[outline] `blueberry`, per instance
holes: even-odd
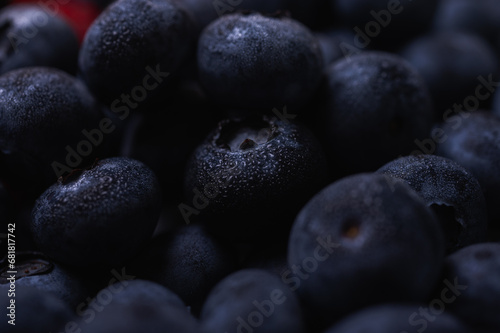
[[[500,199],[500,120],[490,113],[482,112],[475,112],[477,113],[458,115],[447,119],[442,125],[442,129],[446,138],[444,142],[438,144],[436,154],[453,160],[468,170],[476,177],[480,184],[485,196],[488,208],[488,213],[491,226],[500,226],[500,207],[498,203]]]
[[[81,328],[81,333],[134,333],[138,332],[159,333],[169,332],[188,333],[199,332],[198,324],[194,318],[190,316],[187,310],[183,311],[176,307],[159,307],[146,303],[138,303],[136,304],[129,304],[129,306],[119,306],[111,307],[100,313],[90,323],[80,322],[76,325]]]
[[[496,330],[500,330],[500,319],[497,314],[500,312],[500,286],[498,282],[500,279],[500,243],[482,243],[469,246],[458,251],[446,258],[445,264],[446,270],[446,278],[453,287],[455,296],[453,300],[450,304],[450,310],[465,322],[469,323],[473,327],[478,328],[482,327]]]
[[[326,89],[324,93],[325,105],[325,113],[322,118],[323,134],[329,144],[328,152],[335,161],[339,174],[350,174],[363,171],[373,171],[396,157],[409,154],[412,150],[414,139],[426,137],[432,128],[432,102],[425,84],[414,68],[400,57],[388,53],[378,52],[366,52],[333,63],[326,70]]]
[[[140,162],[126,158],[118,157],[101,160],[93,168],[81,171],[62,179],[45,191],[38,199],[32,212],[33,220],[31,226],[35,242],[44,253],[58,261],[77,267],[119,265],[136,253],[151,236],[157,223],[161,207],[161,193],[155,176],[152,171]]]
[[[76,72],[79,45],[75,33],[66,21],[55,15],[44,10],[42,6],[33,4],[32,5],[23,4],[8,6],[0,12],[0,75],[14,69],[25,67],[39,66],[56,67],[71,73]]]
[[[62,71],[53,68],[31,67],[11,71],[0,77],[0,171],[11,186],[17,189],[30,188],[37,189],[38,193],[54,182],[62,174],[91,161],[108,150],[108,140],[99,146],[83,147],[81,143],[87,138],[82,131],[99,128],[99,123],[106,119],[96,101],[81,82]]]
[[[473,34],[481,36],[489,41],[494,42],[497,36],[497,32],[500,28],[500,24],[498,20],[500,13],[497,0],[483,0],[479,1],[469,0],[440,0],[434,20],[435,31],[452,31]]]
[[[285,105],[291,109],[297,110],[304,106],[312,96],[320,81],[322,66],[321,50],[315,37],[304,25],[285,17],[268,17],[258,14],[231,14],[222,17],[210,24],[202,33],[199,40],[197,57],[200,81],[210,97],[222,105],[255,111],[263,110],[268,112],[276,107],[280,108]]]
[[[235,272],[217,284],[210,294],[204,305],[201,315],[202,332],[250,332],[257,331],[262,333],[271,332],[288,332],[292,333],[305,332],[300,305],[296,295],[289,290],[280,280],[277,276],[265,271],[256,269],[249,269]]]
[[[119,110],[117,100],[126,100],[129,106],[137,105],[130,98],[141,102],[161,90],[157,87],[176,72],[189,53],[193,45],[193,25],[192,20],[188,15],[175,1],[167,0],[149,0],[145,1],[123,0],[118,0],[105,9],[103,13],[96,19],[87,32],[80,50],[79,61],[79,72],[91,90],[100,100],[111,104],[112,109]]]
[[[425,318],[419,311],[425,308],[419,304],[385,304],[364,309],[345,318],[331,327],[324,333],[362,333],[366,332],[375,333],[392,333],[413,332],[417,331],[431,333],[465,333],[470,332],[459,319],[447,312],[441,313],[437,316],[429,315]]]
[[[356,31],[357,41],[352,45],[360,49],[368,47],[383,48],[389,50],[394,50],[403,42],[426,31],[430,28],[432,20],[438,1],[430,0],[419,1],[405,0],[394,1],[380,0],[330,0],[336,21],[341,23],[345,26]]]
[[[0,322],[0,330],[4,333],[31,333],[40,332],[41,329],[48,332],[60,332],[64,330],[67,324],[75,321],[76,317],[67,304],[49,292],[34,288],[25,286],[16,286],[13,298],[7,297],[7,292],[0,297],[0,305],[2,309],[2,313],[6,313],[8,317],[3,318]],[[13,317],[9,317],[11,310],[7,308],[14,306]],[[12,306],[11,300],[15,301]],[[13,324],[9,323],[11,320]]]
[[[83,310],[81,314],[84,320],[92,316],[92,309],[98,309],[102,306],[129,306],[135,303],[148,303],[157,307],[176,307],[186,311],[185,305],[178,295],[166,288],[154,282],[140,279],[139,280],[134,275],[132,280],[123,280],[109,285],[98,292],[88,305],[86,310]]]
[[[429,35],[413,40],[401,50],[401,55],[411,63],[421,74],[428,86],[435,104],[436,117],[441,120],[446,111],[461,103],[467,96],[474,96],[478,94],[477,86],[479,76],[487,77],[492,74],[496,74],[499,64],[495,52],[483,39],[477,36],[450,32],[445,33]],[[480,106],[484,107],[488,105],[488,92],[484,89],[479,91],[482,104],[476,106],[476,110]]]
[[[199,331],[198,324],[195,318],[191,316],[179,297],[166,288],[149,281],[136,280],[134,281],[123,281],[101,290],[87,308],[81,312],[82,317],[78,325],[82,333],[105,333],[119,332],[124,333],[146,332],[157,333],[171,331],[171,332],[188,333]]]
[[[262,241],[269,238],[274,242],[286,235],[293,218],[303,204],[318,190],[328,182],[324,155],[317,141],[307,129],[299,124],[273,117],[262,116],[243,120],[225,120],[220,122],[218,126],[194,152],[187,166],[184,186],[187,202],[179,206],[184,217],[188,221],[201,213],[210,217],[205,221],[213,230],[234,240],[244,240],[249,242]]]
[[[163,285],[177,294],[191,307],[193,312],[198,312],[207,294],[215,284],[235,269],[236,263],[234,256],[224,245],[219,243],[207,232],[202,225],[194,225],[184,226],[175,230],[156,237],[131,265],[136,271],[131,271],[136,275]]]
[[[430,295],[440,276],[445,248],[444,239],[436,217],[418,194],[402,181],[379,174],[358,174],[337,181],[321,191],[303,207],[295,221],[290,235],[288,251],[288,264],[292,268],[283,275],[283,280],[297,291],[305,306],[318,324],[329,324],[335,319],[368,305],[387,302],[414,302],[425,301]]]
[[[427,206],[431,207],[439,218],[447,239],[447,251],[451,252],[470,244],[486,241],[487,220],[485,199],[478,181],[472,174],[456,163],[446,158],[430,155],[419,155],[402,157],[383,166],[378,172],[403,180],[423,198]]]
[[[14,0],[1,2],[0,17],[16,7],[48,14],[47,26],[38,26],[40,15],[15,15],[5,25],[0,18],[0,219],[0,258],[6,251],[7,223],[15,223],[17,283],[19,290],[19,320],[31,316],[22,332],[153,332],[360,332],[408,333],[420,331],[498,333],[497,271],[493,264],[472,265],[444,264],[446,251],[457,254],[472,243],[500,240],[498,161],[499,107],[490,105],[492,93],[499,84],[493,46],[500,43],[493,0],[155,0]],[[406,51],[423,40],[444,38],[436,53],[416,54],[429,74],[397,54],[407,42]],[[42,53],[61,60],[46,67],[26,67],[1,74],[4,60],[42,59]],[[68,20],[63,30],[79,40],[95,18],[80,50],[63,41],[54,25],[55,14]],[[22,24],[32,24],[40,31],[26,43],[13,41],[12,32]],[[68,305],[75,313],[58,322],[58,305],[45,306],[46,292]],[[7,293],[7,261],[0,260],[0,306]],[[400,156],[417,153],[415,144],[423,151],[451,155],[452,160],[434,156]],[[460,134],[478,114],[488,119]],[[484,261],[498,256],[482,250],[474,255]],[[452,2],[445,17],[433,14]],[[38,2],[29,7],[10,6],[21,2]],[[470,114],[475,109],[493,109],[491,113]],[[447,98],[451,104],[433,109]],[[432,125],[441,115],[445,124]],[[471,20],[460,15],[470,9]],[[427,81],[441,85],[430,90]],[[343,175],[373,171],[341,179]],[[25,250],[44,251],[27,256]],[[485,230],[488,208],[490,230]],[[22,293],[28,286],[28,304]],[[69,76],[76,66],[78,78]]]
[[[79,275],[71,270],[54,262],[41,253],[30,251],[20,251],[16,253],[15,263],[17,272],[16,277],[16,287],[20,289],[27,288],[35,288],[45,292],[49,292],[66,303],[74,309],[80,303],[84,300],[88,293],[88,289],[87,285]],[[7,273],[9,270],[7,256],[0,264],[0,292],[6,295],[10,285],[5,278],[11,275]]]

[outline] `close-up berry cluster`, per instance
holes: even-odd
[[[500,1],[491,0],[3,0],[0,7],[0,333],[500,333]]]

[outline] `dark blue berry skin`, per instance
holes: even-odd
[[[224,16],[210,24],[202,33],[199,40],[197,57],[200,81],[210,97],[222,105],[243,109],[249,109],[255,112],[268,112],[274,108],[281,108],[286,105],[289,109],[298,110],[308,102],[319,85],[323,64],[319,45],[313,34],[303,25],[289,18],[283,17],[267,17],[260,14],[243,14],[239,13]]]
[[[16,190],[31,188],[39,193],[57,180],[58,176],[53,167],[54,161],[66,165],[65,159],[68,153],[66,146],[76,149],[79,142],[86,138],[82,133],[83,129],[91,130],[99,127],[99,123],[104,117],[101,108],[82,82],[71,76],[57,69],[40,67],[31,67],[11,71],[0,77],[0,171]],[[108,149],[108,141],[104,141],[99,147],[95,147],[89,155],[82,158],[81,164],[89,163]]]
[[[414,148],[414,139],[427,137],[431,129],[433,119],[432,102],[425,83],[411,65],[396,55],[380,52],[366,52],[332,63],[326,70],[326,83],[323,95],[325,113],[321,119],[323,136],[329,145],[327,152],[341,175],[367,171],[374,171],[381,166],[399,156],[409,154]]]
[[[500,8],[496,0],[483,0],[479,1],[469,0],[440,0],[434,19],[434,26],[436,31],[447,31],[460,32],[478,35],[492,42],[495,42],[500,28],[500,23],[498,19],[500,12]]]
[[[426,31],[430,28],[433,16],[437,5],[437,1],[431,0],[418,1],[406,0],[395,1],[379,0],[330,0],[334,15],[337,21],[340,22],[349,29],[358,28],[365,34],[367,41],[365,47],[383,48],[389,50],[393,50],[406,41]],[[379,31],[374,26],[379,25]],[[372,25],[368,24],[373,21]]]
[[[453,252],[462,247],[475,243],[486,241],[486,235],[488,222],[485,199],[478,181],[471,173],[453,161],[439,156],[429,155],[412,156],[402,157],[383,166],[377,172],[403,180],[422,197],[427,205],[432,208],[440,220],[447,240],[447,252]]]
[[[453,160],[472,173],[478,180],[485,196],[488,208],[488,214],[491,228],[500,226],[500,207],[498,203],[500,199],[500,120],[490,113],[481,111],[471,114],[467,114],[463,116],[459,115],[449,118],[441,126],[446,137],[445,141],[437,145],[437,149],[436,154]]]
[[[242,332],[253,331],[263,333],[271,332],[276,333],[286,332],[293,333],[306,332],[302,318],[302,313],[299,302],[295,294],[280,281],[279,277],[263,270],[255,269],[245,269],[232,274],[217,284],[210,294],[203,308],[200,319],[203,332]]]
[[[100,291],[86,309],[81,312],[81,319],[78,323],[82,333],[112,333],[119,332],[124,333],[147,332],[156,333],[165,332],[194,333],[199,332],[199,325],[195,318],[191,316],[180,298],[169,290],[153,282],[140,280],[121,281]]]
[[[159,333],[171,332],[182,333],[195,333],[200,332],[199,325],[194,318],[190,316],[187,309],[183,311],[176,307],[159,307],[146,303],[140,303],[136,304],[130,304],[127,306],[117,306],[111,307],[100,313],[91,321],[87,324],[83,322],[78,323],[78,327],[81,327],[81,333],[134,333],[138,332]]]
[[[100,290],[87,306],[87,309],[96,308],[101,305],[118,306],[129,306],[135,303],[147,303],[159,307],[171,306],[184,309],[185,311],[185,305],[179,296],[172,291],[154,282],[146,280],[138,279],[134,276],[132,280],[127,280],[119,281]],[[90,316],[89,311],[82,311],[81,316],[83,317]],[[113,294],[112,300],[108,300],[105,296],[105,294]]]
[[[51,332],[59,332],[64,331],[66,324],[76,320],[76,316],[67,304],[49,292],[34,288],[25,286],[16,286],[15,295],[10,299],[7,295],[7,291],[2,290],[2,294],[0,297],[0,305],[2,309],[2,319],[0,322],[0,330],[4,333],[33,333],[42,331]],[[7,323],[12,319],[6,315],[11,311],[6,307],[11,306],[10,300],[15,300],[15,326]]]
[[[58,68],[73,74],[76,72],[79,45],[76,35],[69,24],[60,17],[50,14],[39,5],[11,5],[0,11],[0,75],[11,70],[24,67],[43,66]]]
[[[425,301],[430,295],[440,276],[445,249],[445,244],[439,222],[431,210],[418,195],[407,184],[384,175],[376,174],[358,174],[340,180],[328,186],[307,203],[296,218],[290,236],[288,250],[288,264],[292,269],[283,278],[297,292],[316,323],[329,325],[334,320],[368,305],[386,302],[414,302]]]
[[[78,267],[119,265],[136,253],[152,235],[158,220],[161,208],[161,193],[155,174],[142,163],[128,158],[117,157],[101,160],[92,168],[62,179],[48,189],[38,198],[32,213],[32,221],[31,228],[35,242],[43,252],[57,261]]]
[[[500,318],[497,316],[500,311],[500,243],[482,243],[469,246],[458,251],[447,257],[445,261],[446,277],[452,283],[456,281],[460,286],[455,300],[449,305],[452,312],[472,327],[491,329],[494,331],[500,330]]]
[[[145,1],[125,0],[118,0],[104,10],[91,26],[87,32],[80,50],[79,61],[79,73],[94,94],[102,101],[106,103],[112,103],[123,94],[130,94],[135,87],[139,86],[147,89],[145,99],[152,96],[160,90],[159,85],[170,79],[165,73],[174,74],[189,54],[193,46],[194,40],[192,19],[175,1],[167,0],[149,0]],[[144,84],[144,79],[151,71],[164,73],[156,81],[152,79]]]
[[[221,244],[200,225],[194,224],[182,227],[154,238],[145,250],[139,254],[135,260],[130,264],[133,273],[142,278],[156,282],[168,288],[180,296],[187,305],[191,307],[193,313],[199,312],[207,294],[217,282],[236,269],[236,258],[225,245]]]
[[[16,269],[17,267],[16,284],[16,288],[35,288],[53,294],[74,309],[79,304],[88,296],[88,289],[87,285],[79,275],[68,268],[55,263],[51,260],[41,253],[29,251],[20,251],[16,253]],[[0,270],[2,278],[0,284],[0,290],[3,295],[7,293],[9,285],[3,278],[10,276],[6,272],[10,270],[7,261],[0,264]]]
[[[364,309],[343,319],[324,332],[325,333],[395,333],[424,331],[430,333],[466,333],[470,332],[462,322],[450,313],[445,312],[435,316],[429,315],[430,320],[418,313],[419,309],[427,307],[422,304],[386,304]]]
[[[441,121],[444,112],[448,109],[453,109],[454,104],[461,104],[467,96],[478,94],[474,90],[479,83],[478,76],[486,77],[497,72],[498,68],[498,60],[494,51],[481,37],[477,36],[451,32],[429,35],[413,40],[401,50],[401,55],[411,63],[421,74],[428,86],[435,104],[436,117]],[[483,98],[482,106],[489,105],[490,101]]]
[[[184,186],[187,202],[191,208],[183,213],[188,218],[195,220],[197,215],[205,215],[209,218],[204,222],[217,233],[233,240],[244,240],[251,243],[272,239],[273,243],[286,235],[295,215],[303,204],[328,181],[325,158],[319,143],[307,129],[297,123],[266,116],[240,120],[225,120],[220,122],[218,126],[194,152],[187,166]]]

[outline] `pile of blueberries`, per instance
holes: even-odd
[[[497,0],[86,0],[14,0],[0,3],[0,258],[0,332],[185,333],[500,333],[500,90],[500,7]]]

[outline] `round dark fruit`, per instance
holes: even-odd
[[[210,24],[202,33],[198,45],[197,57],[200,81],[210,97],[220,104],[235,108],[248,109],[254,112],[268,112],[275,108],[287,107],[297,111],[309,101],[319,84],[323,65],[320,47],[315,37],[305,26],[287,17],[269,17],[259,14],[245,14],[237,13],[223,16]]]
[[[472,174],[454,161],[439,156],[429,155],[417,155],[413,156],[402,157],[383,166],[377,172],[403,180],[422,197],[428,206],[432,209],[439,219],[447,240],[447,251],[451,252],[468,245],[486,241],[488,223],[485,199],[478,181]]]
[[[139,250],[152,235],[158,220],[161,208],[161,193],[156,177],[150,169],[140,162],[126,158],[118,157],[101,160],[90,169],[81,170],[60,180],[45,191],[37,200],[33,209],[31,229],[35,241],[41,250],[50,257],[65,264],[79,267],[98,266],[116,266],[121,264]]]
[[[433,212],[410,186],[399,180],[381,174],[359,174],[339,180],[322,190],[302,208],[294,223],[288,246],[288,263],[290,268],[282,278],[297,292],[306,309],[317,323],[329,325],[336,319],[369,305],[387,302],[423,302],[430,296],[439,279],[445,252],[445,242],[439,222]]]

